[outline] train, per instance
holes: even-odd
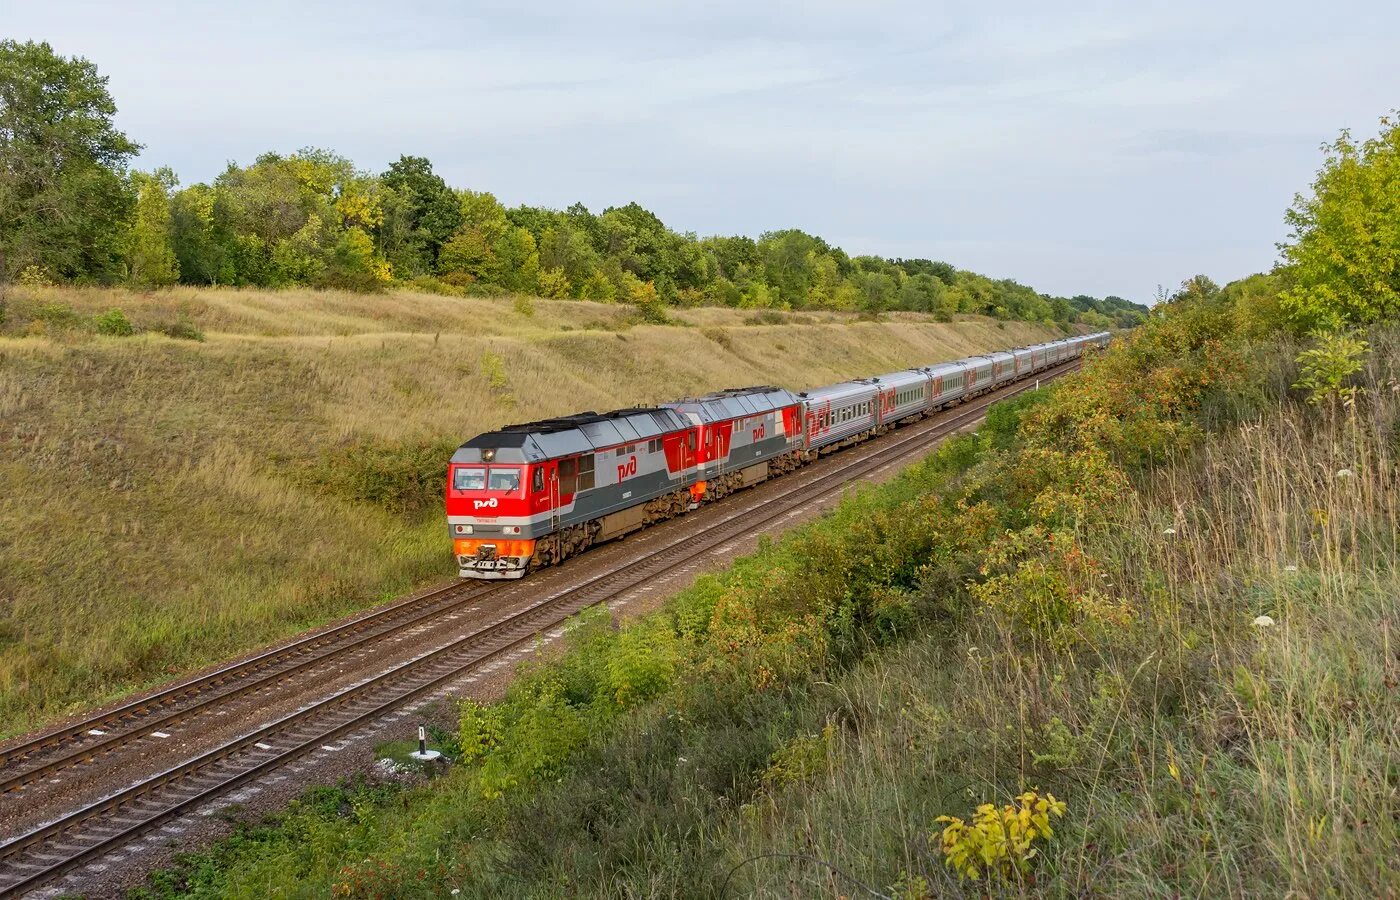
[[[621,537],[798,468],[815,459],[925,417],[938,410],[1065,363],[1109,342],[1109,332],[1099,332],[794,392],[774,386],[734,388],[654,406],[582,413],[505,427],[473,437],[454,452],[448,465],[445,505],[449,533],[461,578],[514,579],[580,554],[594,545]]]

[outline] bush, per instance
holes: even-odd
[[[98,315],[93,320],[97,333],[104,335],[120,337],[132,336],[136,330],[121,309],[114,308]]]
[[[33,320],[40,322],[49,327],[57,329],[68,329],[78,327],[82,322],[82,316],[66,304],[56,303],[46,303],[35,310],[32,315]]]
[[[176,339],[202,342],[206,340],[204,332],[187,319],[181,318],[173,322],[168,322],[158,325],[156,330],[169,337]]]
[[[458,444],[451,440],[382,443],[360,440],[324,452],[318,460],[298,474],[299,481],[344,500],[369,504],[414,520],[431,510],[440,510],[445,486],[447,463]]]

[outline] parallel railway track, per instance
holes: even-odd
[[[980,420],[991,403],[1032,388],[1028,379],[966,402],[866,445],[872,452],[833,457],[842,464],[817,471],[803,468],[774,483],[783,492],[754,501],[746,492],[717,505],[726,515],[696,534],[680,535],[651,554],[556,591],[448,643],[129,786],[0,845],[0,897],[31,891],[143,834],[350,733],[369,726],[403,706],[447,686],[487,663],[507,656],[583,609],[611,600],[651,580],[688,565],[726,543],[754,533],[851,482],[901,460],[926,453],[930,444]],[[26,759],[51,747],[71,747],[70,751],[1,780],[19,790],[44,774],[120,748],[175,718],[185,718],[219,703],[275,682],[501,590],[505,586],[461,583],[388,606],[341,626],[182,683],[137,702],[36,738]],[[134,719],[138,724],[89,744],[76,740],[91,727]],[[1039,380],[1048,380],[1078,368],[1077,360],[1040,374]],[[161,711],[190,697],[192,704]]]

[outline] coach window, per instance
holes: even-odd
[[[595,483],[595,458],[593,454],[585,454],[578,459],[578,491],[593,489]]]

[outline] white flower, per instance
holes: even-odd
[[[1336,478],[1348,478],[1353,477],[1353,472],[1349,469],[1344,468],[1336,471]]]
[[[1177,532],[1174,527],[1166,527],[1161,533],[1168,536],[1173,535]]]
[[[1284,571],[1289,572],[1298,572],[1298,566],[1290,564],[1284,567]]]
[[[1255,618],[1252,624],[1257,627],[1270,627],[1275,624],[1275,620],[1271,617],[1267,615],[1260,615]]]

